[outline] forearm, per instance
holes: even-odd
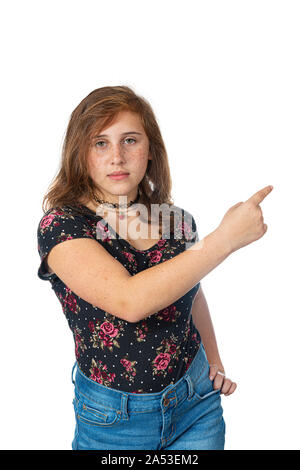
[[[193,304],[192,309],[192,316],[193,322],[199,333],[205,349],[209,364],[218,364],[219,367],[223,369],[223,365],[220,356],[219,352],[215,333],[209,310],[206,300],[204,295],[200,295]]]
[[[129,278],[127,294],[131,300],[130,310],[135,321],[137,322],[170,305],[183,296],[211,271],[223,261],[230,253],[227,246],[220,236],[218,231],[215,230],[188,249],[171,259],[147,269]]]

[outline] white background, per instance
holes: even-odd
[[[268,230],[264,237],[234,253],[201,281],[212,316],[222,360],[228,376],[239,385],[236,392],[222,401],[227,428],[225,449],[300,449],[299,424],[299,220],[300,28],[300,7],[297,1],[254,0],[248,1],[112,1],[11,1],[1,6],[1,163],[2,228],[1,339],[1,449],[71,449],[75,423],[72,401],[71,369],[75,359],[72,335],[50,283],[37,278],[39,260],[36,237],[37,224],[42,216],[42,198],[58,168],[63,137],[72,110],[91,90],[108,85],[128,85],[150,102],[156,115],[167,148],[172,176],[174,202],[195,215],[201,238],[215,229],[228,208],[271,183],[275,188],[261,204]]]

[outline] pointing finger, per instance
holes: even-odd
[[[270,185],[260,190],[253,195],[246,201],[254,203],[256,205],[260,204],[267,195],[272,191],[273,187],[274,186]]]

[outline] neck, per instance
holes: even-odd
[[[131,206],[135,203],[137,203],[139,198],[139,192],[138,190],[134,197],[130,196],[129,198],[127,195],[119,196],[117,201],[111,201],[111,199],[106,197],[100,197],[95,194],[92,202],[96,202],[98,204],[102,204],[106,206],[106,207],[110,209],[111,208],[116,210],[121,209],[121,210],[125,210]]]

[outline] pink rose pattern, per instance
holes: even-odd
[[[41,246],[41,237],[51,237],[52,232],[55,233],[55,244],[61,243],[61,242],[75,238],[74,236],[65,232],[63,222],[66,221],[75,221],[75,217],[71,213],[66,211],[52,209],[54,210],[51,211],[41,219],[38,230],[38,250],[42,263],[48,254],[48,252],[45,252]],[[81,237],[94,238],[92,231],[88,227],[84,227],[82,230]]]
[[[178,308],[174,305],[171,305],[160,311],[156,314],[156,318],[160,320],[162,320],[166,322],[176,322],[178,318],[181,314],[182,313],[176,309]]]
[[[135,333],[137,342],[145,342],[147,337],[147,334],[149,329],[148,324],[146,320],[141,320],[143,321],[138,322],[135,328]]]
[[[105,224],[100,221],[98,221],[96,227],[97,227],[96,229],[97,239],[101,239],[102,242],[111,242],[112,236],[112,235],[109,230],[109,229],[106,224]]]
[[[109,387],[111,387],[111,383],[114,382],[116,375],[115,373],[109,373],[107,370],[107,365],[103,364],[101,360],[96,361],[95,359],[92,359],[91,364],[91,366],[89,370],[90,372],[90,378],[96,382],[102,385]]]
[[[176,367],[180,370],[181,376],[186,372],[199,348],[201,340],[199,333],[191,320],[190,307],[197,290],[197,286],[175,303],[134,324],[130,323],[92,305],[79,297],[56,276],[48,277],[59,300],[74,337],[76,359],[81,370],[91,379],[100,384],[118,389],[117,383],[123,383],[119,388],[134,393],[144,393],[161,390],[160,378],[166,386],[176,378]],[[185,222],[176,226],[175,234],[182,233],[182,239],[161,239],[149,250],[137,250],[124,240],[118,240],[113,237],[110,228],[99,221],[99,216],[90,215],[79,220],[74,217],[72,209],[67,206],[64,210],[56,209],[49,212],[40,221],[38,235],[38,249],[42,263],[49,251],[49,246],[78,237],[98,239],[108,252],[119,260],[133,276],[143,269],[153,266],[173,257],[184,249],[184,242],[191,240],[191,227]],[[133,391],[129,384],[140,385],[140,380],[148,383],[147,390],[137,386]],[[147,367],[147,373],[156,379],[152,384],[145,380],[144,371]],[[137,351],[145,345],[148,356]],[[181,303],[189,294],[190,298],[186,304]],[[173,324],[175,328],[180,322],[180,328],[171,329]],[[80,220],[85,222],[80,225]]]
[[[93,348],[100,348],[104,351],[107,347],[110,352],[112,352],[114,347],[120,348],[118,340],[122,331],[124,331],[124,321],[106,312],[105,313],[105,321],[98,319],[94,322],[90,321],[88,325],[90,332],[90,340]]]
[[[67,311],[71,312],[76,315],[78,315],[80,308],[77,302],[77,300],[75,296],[71,290],[67,287],[65,288],[65,292],[63,295],[60,291],[57,295],[60,301],[62,306],[63,312],[66,316],[67,312]]]
[[[137,372],[136,373],[136,368],[134,367],[137,362],[133,360],[134,361],[130,361],[128,358],[128,356],[125,356],[127,357],[121,359],[120,363],[121,363],[125,370],[121,373],[121,377],[123,377],[129,382],[133,382]]]
[[[152,360],[153,375],[162,375],[165,377],[173,372],[174,365],[175,361],[178,362],[181,351],[180,346],[176,344],[179,338],[172,333],[170,338],[164,338],[161,342],[160,346],[156,350],[156,357]]]

